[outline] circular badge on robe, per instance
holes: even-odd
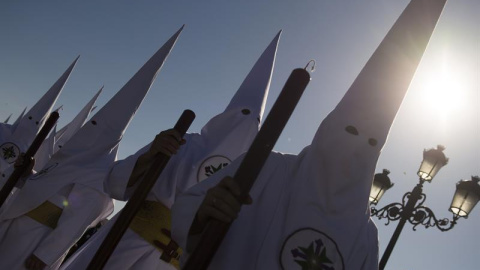
[[[55,168],[57,167],[59,163],[58,162],[56,163],[50,164],[29,178],[29,180],[35,180],[40,178],[44,176],[50,172]]]
[[[197,176],[197,181],[200,182],[204,180],[215,173],[215,172],[219,171],[230,164],[231,160],[224,156],[216,155],[217,156],[212,156],[204,160],[201,164],[198,171]]]
[[[20,154],[20,150],[18,146],[13,143],[9,142],[5,143],[0,146],[0,151],[1,156],[6,162],[10,164],[16,161],[16,160]]]
[[[343,258],[338,249],[337,245],[333,239],[327,235],[319,231],[312,228],[304,228],[296,231],[289,236],[286,239],[281,250],[280,257],[280,262],[283,270],[344,270]]]

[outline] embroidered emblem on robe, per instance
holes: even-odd
[[[282,248],[280,256],[280,261],[282,269],[289,270],[344,270],[344,265],[342,256],[339,251],[337,245],[333,239],[327,235],[317,230],[310,228],[303,228],[292,233],[285,241]]]
[[[200,182],[206,179],[218,171],[219,171],[230,164],[231,160],[226,157],[218,155],[216,156],[212,156],[208,158],[204,161],[202,163],[197,174],[197,181]]]
[[[10,164],[16,161],[17,158],[20,154],[20,150],[18,146],[10,142],[6,142],[8,143],[5,143],[0,146],[1,154],[2,158],[8,163]]]

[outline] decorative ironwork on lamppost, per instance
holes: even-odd
[[[380,209],[376,209],[375,206],[385,191],[393,185],[387,175],[390,171],[386,170],[381,174],[376,174],[374,180],[370,196],[371,208],[371,216],[375,216],[380,219],[387,218],[386,226],[392,221],[400,220],[397,227],[380,261],[379,268],[383,270],[388,260],[402,230],[407,220],[413,225],[414,232],[417,226],[422,225],[426,228],[432,227],[436,227],[442,231],[447,231],[453,228],[459,218],[462,217],[467,218],[469,213],[480,199],[480,187],[478,183],[480,180],[477,176],[472,176],[472,180],[463,180],[457,183],[457,188],[449,210],[454,214],[452,220],[445,218],[438,220],[431,209],[423,205],[426,199],[426,195],[422,191],[424,182],[431,182],[439,170],[447,164],[448,160],[442,151],[446,148],[440,145],[436,149],[424,150],[423,156],[423,160],[417,173],[419,177],[419,182],[412,191],[405,194],[402,199],[402,203],[391,203]]]

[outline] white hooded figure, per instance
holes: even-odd
[[[47,92],[42,97],[26,114],[21,116],[14,124],[11,129],[11,133],[3,138],[3,141],[0,141],[0,172],[5,173],[10,166],[14,163],[21,152],[26,152],[30,145],[48,117],[54,105],[73,69],[79,57],[78,56],[63,74]]]
[[[228,165],[231,161],[247,150],[254,138],[258,132],[269,90],[281,30],[271,42],[257,61],[224,111],[210,120],[202,129],[200,133],[190,133],[185,135],[186,144],[181,147],[177,154],[172,156],[147,198],[145,205],[132,222],[104,268],[109,269],[174,269],[178,267],[178,258],[181,253],[170,236],[170,209],[175,200],[177,194],[185,191],[190,187],[205,179],[217,171]],[[132,172],[138,157],[145,153],[150,148],[149,144],[130,157],[116,163],[112,170],[108,179],[112,194],[121,199],[127,199],[132,192],[131,188],[127,188],[127,181]],[[87,242],[78,253],[66,262],[62,269],[85,269],[88,265],[115,221],[115,216],[111,221]],[[155,241],[160,242],[159,246],[155,245]],[[167,246],[167,252],[161,246]],[[154,209],[149,212],[147,208]]]
[[[117,93],[54,155],[41,171],[28,178],[22,188],[9,200],[0,213],[0,269],[26,269],[25,264],[33,263],[46,265],[46,269],[57,269],[69,249],[82,235],[87,228],[106,218],[113,210],[113,202],[104,189],[104,180],[116,158],[118,146],[127,127],[154,81],[157,74],[174,45],[183,27],[175,33]]]
[[[396,114],[408,88],[444,5],[446,0],[412,0],[389,32],[334,110],[323,120],[311,144],[303,149],[299,155],[282,154],[277,152],[271,153],[250,192],[253,203],[242,207],[207,269],[286,269],[291,270],[300,269],[369,270],[378,269],[378,247],[377,230],[370,217],[368,198],[378,158]],[[218,201],[213,192],[231,179],[224,177],[233,175],[244,157],[240,157],[225,169],[178,197],[172,209],[172,237],[190,254],[199,241],[205,222],[204,205],[220,209]]]
[[[54,131],[42,144],[38,150],[35,156],[35,160],[34,171],[38,171],[41,170],[53,155],[55,153],[62,148],[65,143],[82,127],[89,115],[95,103],[103,88],[103,86],[86,105],[82,109],[75,117],[74,119],[58,131]]]

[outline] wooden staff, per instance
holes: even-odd
[[[147,171],[144,178],[140,183],[127,203],[120,213],[118,218],[90,263],[87,269],[90,270],[95,270],[102,269],[107,262],[109,258],[133,219],[141,207],[147,196],[153,187],[156,181],[169,161],[170,157],[162,153],[159,153]],[[195,117],[194,111],[189,110],[185,110],[173,128],[180,133],[181,137],[185,134]]]
[[[310,80],[310,74],[304,69],[295,69],[291,74],[266,119],[262,127],[253,142],[236,172],[233,178],[239,185],[242,191],[242,198],[238,200],[243,201],[248,195],[250,190],[287,122]],[[232,223],[225,223],[215,219],[210,219],[206,226],[199,243],[190,256],[183,270],[202,270],[206,269],[221,243],[229,228]]]
[[[54,126],[57,121],[59,117],[59,112],[52,112],[49,117],[36,137],[26,152],[24,156],[24,161],[22,165],[18,167],[16,167],[1,190],[0,191],[0,207],[2,207],[7,198],[11,192],[18,182],[21,177],[29,166],[32,158],[33,158],[41,145]]]

